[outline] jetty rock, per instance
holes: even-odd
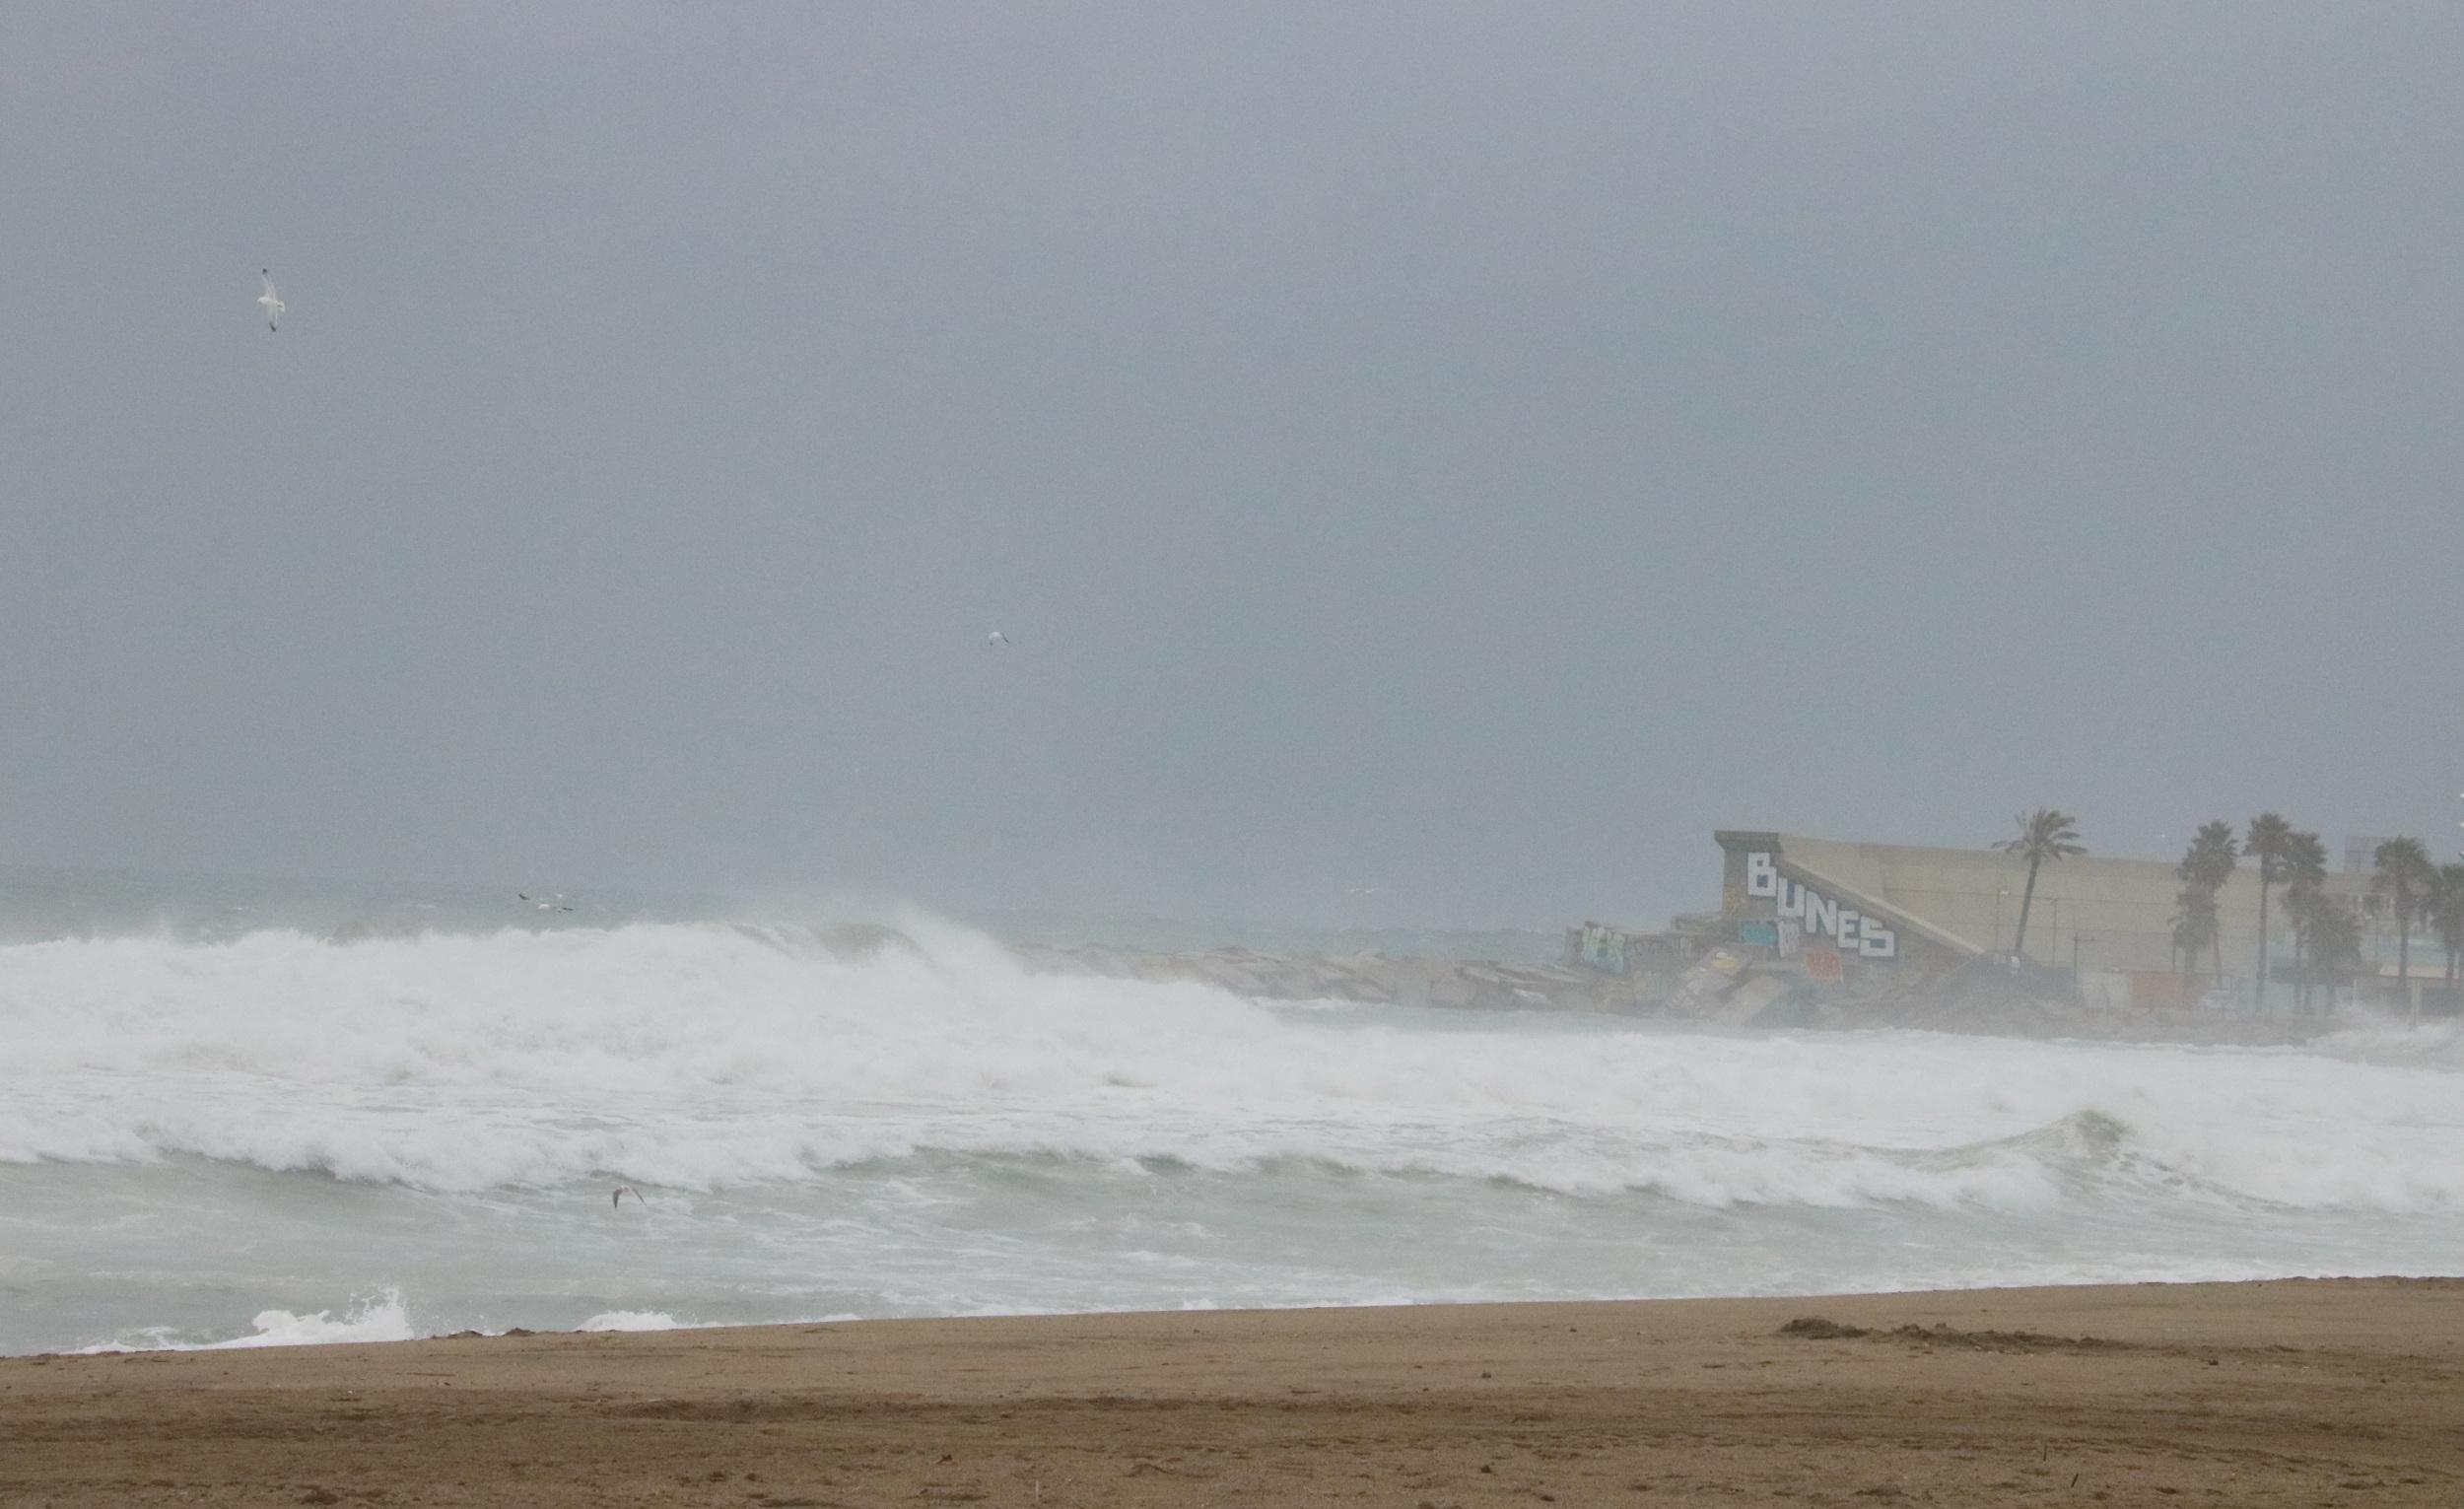
[[[1459,1009],[1625,1011],[1640,1004],[1625,981],[1570,969],[1360,952],[1337,955],[1268,953],[1242,947],[1164,952],[1139,951],[1100,945],[1023,944],[1012,950],[1032,972],[1210,985],[1245,997],[1273,1000],[1323,1000]]]

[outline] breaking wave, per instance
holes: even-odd
[[[405,1340],[425,1335],[415,1329],[399,1290],[388,1289],[376,1294],[358,1297],[338,1316],[328,1309],[303,1315],[278,1308],[256,1314],[251,1334],[219,1340],[187,1340],[164,1328],[147,1328],[120,1339],[80,1347],[87,1354],[134,1350],[214,1350]]]
[[[2353,1033],[2306,1051],[2029,1043],[1923,1033],[1719,1035],[1636,1023],[1271,1007],[1201,986],[1031,974],[991,940],[924,917],[891,930],[686,924],[335,939],[273,929],[214,942],[123,937],[0,946],[0,1162],[134,1164],[183,1157],[447,1194],[609,1181],[695,1192],[803,1182],[913,1160],[1033,1160],[1258,1174],[1308,1166],[1367,1177],[1490,1180],[1586,1200],[1651,1195],[1701,1207],[1911,1205],[2032,1211],[2110,1195],[2425,1214],[2464,1208],[2464,1055],[2452,1033]],[[320,1317],[275,1317],[271,1333],[346,1323]]]

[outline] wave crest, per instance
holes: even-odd
[[[2464,1207],[2464,1063],[2353,1042],[2322,1052],[2031,1043],[1921,1033],[1714,1035],[1639,1025],[1269,1007],[1204,986],[1033,974],[991,940],[922,916],[861,927],[705,924],[333,939],[266,930],[220,942],[123,938],[0,947],[0,1036],[13,1051],[0,1090],[0,1160],[109,1163],[184,1156],[451,1192],[613,1180],[686,1190],[823,1180],[901,1158],[1159,1160],[1201,1172],[1263,1172],[1312,1162],[1373,1176],[1493,1179],[1588,1199],[1651,1193],[1694,1204],[2046,1206],[2110,1188],[2325,1208],[2443,1211]]]

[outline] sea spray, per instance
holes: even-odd
[[[356,1296],[338,1314],[322,1310],[306,1315],[278,1309],[262,1311],[253,1318],[249,1334],[216,1340],[185,1340],[171,1328],[143,1328],[121,1338],[76,1348],[86,1354],[132,1350],[223,1350],[282,1346],[403,1340],[419,1337],[399,1291],[389,1289],[372,1295]]]
[[[1626,1019],[1255,1003],[1204,987],[1031,974],[989,938],[924,917],[887,931],[686,923],[331,938],[273,928],[215,939],[126,936],[0,947],[0,1348],[82,1343],[163,1325],[244,1339],[260,1311],[349,1318],[350,1294],[390,1284],[426,1331],[584,1322],[627,1313],[719,1322],[832,1315],[1575,1295],[2452,1268],[2464,1188],[2464,1072],[2451,1034],[2376,1028],[2294,1050],[2051,1044],[1923,1033],[1720,1034]],[[610,1207],[619,1183],[650,1197]]]

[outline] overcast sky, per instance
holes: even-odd
[[[1659,920],[1716,900],[1716,825],[1951,845],[1998,839],[2025,805],[2074,811],[2093,853],[2172,857],[2198,820],[2273,808],[2327,835],[2415,831],[2451,857],[2464,820],[2464,10],[2450,5],[721,5],[123,6],[20,0],[0,26],[0,861],[600,884],[853,883],[936,902],[1455,925]],[[291,307],[277,334],[253,305],[264,266]]]

